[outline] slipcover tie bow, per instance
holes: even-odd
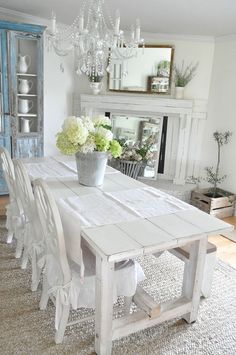
[[[64,285],[58,286],[54,286],[48,290],[48,294],[56,294],[56,307],[55,324],[55,328],[57,331],[61,320],[63,308],[63,306],[70,306],[71,303],[73,309],[77,309],[78,285],[77,287],[74,281],[73,283],[73,278],[71,281]]]

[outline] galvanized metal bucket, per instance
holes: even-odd
[[[86,186],[99,186],[103,184],[104,176],[107,163],[108,155],[106,152],[100,152],[84,153],[78,152],[75,154],[76,160],[77,168],[79,183]]]

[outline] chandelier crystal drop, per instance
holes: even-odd
[[[124,32],[120,28],[120,14],[117,9],[114,21],[106,7],[104,0],[83,0],[80,12],[71,25],[67,26],[57,25],[55,14],[52,14],[51,27],[49,34],[49,40],[57,55],[64,56],[73,50],[75,51],[76,71],[77,74],[85,74],[88,78],[90,82],[100,82],[104,76],[106,71],[110,72],[110,62],[112,56],[123,61],[136,55],[138,46],[144,46],[144,41],[141,37],[140,22],[137,18],[135,26],[131,26],[131,30],[126,38]]]

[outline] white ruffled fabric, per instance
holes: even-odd
[[[90,255],[86,252],[84,259],[88,265],[85,268],[86,271],[84,280],[81,279],[78,265],[71,265],[72,277],[70,282],[65,285],[54,285],[49,289],[48,294],[54,296],[56,300],[56,306],[55,327],[57,331],[62,315],[63,305],[67,306],[69,305],[75,310],[80,307],[91,308],[95,308],[95,284],[96,280],[95,273],[95,258],[89,250]],[[137,283],[144,280],[145,276],[141,267],[138,263],[131,260],[128,260],[115,264],[113,295],[113,302],[115,303],[118,296],[123,296],[130,297],[134,295],[136,291]],[[54,259],[51,255],[51,262]],[[55,276],[55,270],[50,270],[53,271]],[[48,261],[50,257],[47,257]]]

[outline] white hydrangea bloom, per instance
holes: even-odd
[[[72,116],[65,120],[63,126],[64,126],[63,129],[71,143],[73,144],[77,144],[81,145],[85,143],[87,139],[89,133],[86,127],[85,127],[81,118]]]
[[[65,131],[77,125],[77,119],[78,121],[79,117],[74,116],[70,116],[64,120],[62,127],[63,130]]]
[[[106,140],[109,142],[113,139],[113,134],[110,130],[106,129],[103,127],[98,127],[96,131],[96,133],[97,133],[101,136]]]
[[[86,116],[83,116],[81,117],[84,125],[87,129],[90,132],[94,132],[95,129],[94,124],[90,117]]]
[[[87,154],[85,153],[91,153],[96,149],[96,145],[94,140],[94,136],[89,136],[86,141],[84,145],[81,147],[80,152]]]
[[[107,126],[111,127],[112,126],[110,118],[102,115],[100,115],[94,118],[93,119],[93,123],[95,127],[103,126]]]

